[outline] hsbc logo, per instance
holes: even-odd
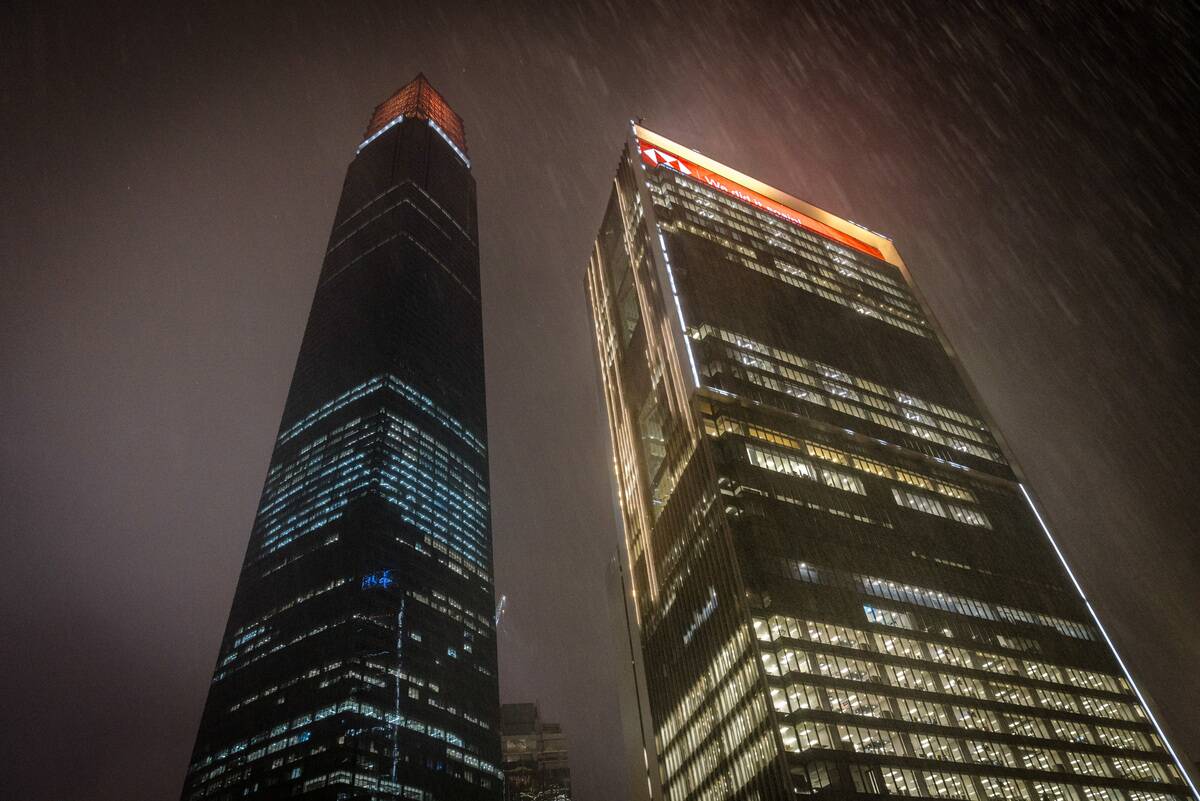
[[[653,166],[664,165],[676,171],[689,176],[693,174],[686,164],[676,157],[668,153],[647,145],[643,144],[641,148],[641,153],[644,160],[649,164]]]

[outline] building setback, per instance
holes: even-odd
[[[183,791],[183,799],[501,799],[499,716],[475,187],[461,120],[421,75],[376,108],[347,174]]]
[[[501,711],[501,723],[503,766],[505,777],[504,801],[571,801],[571,787],[567,741],[560,724],[542,721],[537,704],[530,703],[502,704]]]
[[[611,433],[639,655],[649,795],[682,799],[902,796],[985,801],[1180,801],[1195,794],[1053,544],[1006,449],[965,379],[890,240],[796,199],[636,125],[621,160],[586,279]]]

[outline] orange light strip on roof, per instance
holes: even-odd
[[[466,150],[465,132],[462,120],[431,85],[422,73],[376,107],[364,136],[367,140],[399,116],[433,121],[449,139],[465,154]]]
[[[638,145],[642,160],[646,165],[654,167],[663,166],[690,177],[712,188],[800,227],[879,259],[885,258],[882,252],[877,248],[783,204],[735,182],[706,168],[666,150],[662,147],[638,138]]]

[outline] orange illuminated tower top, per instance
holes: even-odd
[[[454,112],[444,99],[431,85],[423,74],[419,73],[416,77],[375,108],[364,138],[370,137],[400,117],[424,119],[433,123],[465,154],[466,149],[464,125],[460,116]]]

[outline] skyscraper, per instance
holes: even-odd
[[[538,706],[534,703],[502,704],[501,711],[501,724],[503,763],[505,778],[504,801],[571,801],[571,787],[567,739],[560,725],[542,720]]]
[[[350,163],[185,784],[183,799],[281,798],[344,799],[500,799],[499,718],[476,204],[462,121],[421,75],[377,107]]]
[[[649,719],[642,738],[651,757],[649,790],[670,799],[908,796],[986,801],[1178,801],[1195,793],[1049,535],[1011,458],[917,292],[892,240],[798,200],[639,126],[633,126],[590,262],[586,281],[609,420]]]

